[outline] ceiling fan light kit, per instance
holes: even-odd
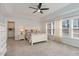
[[[40,12],[40,10],[37,10],[37,12]]]
[[[42,7],[42,3],[39,3],[37,7],[38,8],[32,7],[28,7],[36,10],[32,13],[36,13],[37,12],[43,14],[43,11],[41,10],[49,10],[49,8],[40,8]]]

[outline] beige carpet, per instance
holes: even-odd
[[[47,42],[43,42],[35,44],[32,46],[29,45],[27,41],[22,40],[18,41],[12,39],[8,39],[8,47],[7,45],[8,50],[6,54],[4,55],[9,56],[71,56],[69,55],[73,56],[77,55],[75,56],[79,55],[79,48],[77,48],[63,44],[55,42],[50,40]]]

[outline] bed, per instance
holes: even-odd
[[[31,36],[30,40],[29,38],[29,44],[30,42],[32,46],[34,42],[35,43],[44,41],[48,41],[47,38],[47,37],[46,33],[34,33],[36,34],[32,33]]]

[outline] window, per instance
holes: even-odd
[[[54,21],[53,22],[49,22],[47,25],[47,31],[48,35],[54,35],[55,30]]]
[[[75,38],[79,38],[79,19],[74,19],[73,22],[73,37]]]
[[[55,32],[55,23],[53,21],[53,35]]]
[[[48,35],[51,35],[51,23],[50,21],[47,25],[47,29]]]
[[[69,28],[69,20],[65,20],[61,23],[63,23],[63,28]]]
[[[70,36],[69,35],[69,20],[63,20],[62,23],[62,35],[66,37]]]

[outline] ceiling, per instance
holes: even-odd
[[[45,7],[50,9],[42,12],[44,13],[42,14],[38,13],[34,13],[32,12],[36,10],[33,9],[30,9],[29,6],[31,6],[35,7],[39,4],[37,3],[1,3],[0,6],[0,14],[2,15],[14,17],[23,17],[36,18],[38,19],[50,14],[57,11],[58,10],[68,5],[68,3],[43,3],[43,6],[41,7]]]

